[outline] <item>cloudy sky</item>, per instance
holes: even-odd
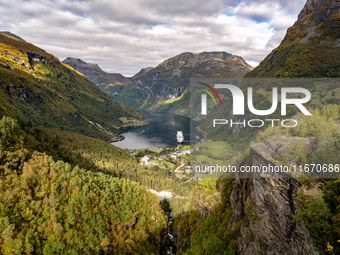
[[[60,60],[64,60],[68,56],[80,58],[87,62],[96,63],[105,71],[119,73],[131,77],[143,67],[155,67],[164,60],[184,52],[223,51],[241,56],[250,64],[255,66],[274,48],[279,45],[286,32],[287,28],[293,25],[306,0],[130,0],[0,0],[0,31],[9,31],[57,56]]]

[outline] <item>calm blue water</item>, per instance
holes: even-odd
[[[182,131],[184,136],[185,142],[187,144],[190,140],[190,119],[188,118],[171,114],[162,113],[144,112],[140,112],[143,116],[149,123],[148,125],[140,127],[128,128],[124,129],[122,135],[125,136],[125,139],[121,141],[111,143],[114,145],[121,148],[133,149],[152,148],[162,148],[173,147],[177,146],[177,141],[176,137],[177,131]],[[191,141],[196,143],[196,136],[202,136],[196,131],[192,129],[192,137]]]

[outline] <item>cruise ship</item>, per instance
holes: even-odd
[[[180,144],[184,141],[184,137],[182,131],[177,131],[177,140],[179,144],[180,142]]]

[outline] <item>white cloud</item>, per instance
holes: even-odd
[[[261,61],[270,51],[280,43],[288,27],[292,25],[304,4],[305,0],[224,0],[189,0],[185,1],[181,0],[119,0],[115,1],[101,0],[32,0],[28,1],[20,0],[0,0],[0,30],[8,30],[53,54],[62,60],[68,56],[80,58],[87,62],[98,63],[104,71],[121,73],[130,77],[144,67],[157,65],[162,61],[183,52],[224,51],[241,56],[249,63],[255,65]]]

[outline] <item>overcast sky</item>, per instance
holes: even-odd
[[[0,31],[10,31],[63,60],[68,56],[80,58],[89,63],[97,63],[103,70],[110,72],[121,73],[126,76],[132,76],[144,67],[155,67],[164,60],[184,52],[223,51],[241,56],[251,65],[256,66],[274,48],[279,45],[285,34],[288,27],[293,25],[306,0],[90,0],[0,0]]]

